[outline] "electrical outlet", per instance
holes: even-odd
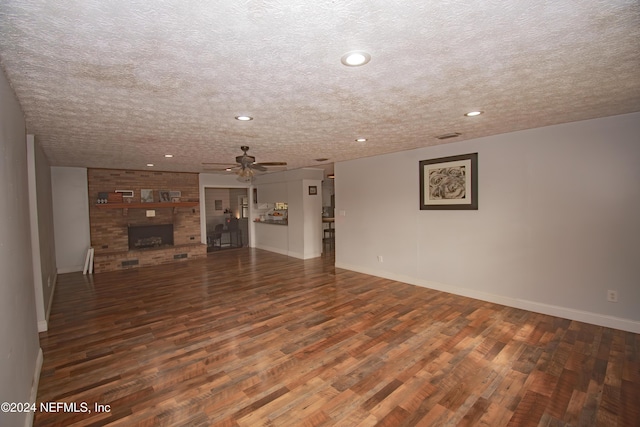
[[[617,303],[618,301],[618,292],[615,290],[608,290],[607,293],[607,301]]]
[[[378,257],[377,255],[378,262],[382,263],[383,262],[383,258],[380,254]]]

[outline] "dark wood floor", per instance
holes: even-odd
[[[91,413],[36,413],[35,426],[359,426],[640,426],[640,335],[510,308],[334,268],[331,257],[305,261],[247,248],[211,254],[207,259],[157,267],[96,275],[91,279],[78,273],[59,275],[48,332],[41,334],[44,361],[37,402],[57,401],[88,405]],[[94,404],[109,405],[110,412],[95,413]]]

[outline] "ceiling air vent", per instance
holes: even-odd
[[[455,132],[452,133],[444,134],[437,136],[435,137],[440,140],[444,140],[461,136],[461,133]]]

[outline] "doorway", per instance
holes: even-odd
[[[244,247],[249,246],[249,226],[248,222],[249,210],[249,202],[248,188],[221,188],[205,187],[205,200],[204,200],[206,220],[207,251],[212,252],[220,250]]]

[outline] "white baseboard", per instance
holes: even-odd
[[[50,315],[52,304],[54,297],[56,289],[57,281],[58,274],[56,273],[54,276],[52,283],[52,287],[50,297],[45,315],[45,317],[47,321],[48,322]]]
[[[308,259],[317,258],[322,256],[322,252],[318,251],[319,252],[313,252],[309,254],[305,254],[307,255],[302,259]]]
[[[304,260],[314,258],[321,257],[321,253],[320,252],[308,254],[304,254],[304,253],[290,251],[289,253],[288,251],[288,256]]]
[[[321,257],[321,252],[314,253],[306,255],[302,253],[294,251],[285,250],[278,248],[260,245],[258,245],[254,248],[264,250],[280,254],[299,259],[309,259],[314,258]]]
[[[302,253],[292,251],[288,251],[287,254],[287,256],[299,259],[304,259],[304,254]]]
[[[347,264],[336,262],[335,267],[406,283],[431,289],[512,307],[539,313],[621,330],[640,334],[640,322],[628,319],[591,312],[520,299],[502,296],[430,281],[423,280],[412,277]]]
[[[81,265],[79,266],[74,266],[57,268],[57,272],[58,274],[62,274],[76,272],[82,272],[83,270],[83,266]]]
[[[52,283],[52,288],[51,292],[45,313],[45,320],[39,320],[37,325],[38,329],[38,332],[44,332],[48,330],[48,322],[52,305],[53,300],[56,288],[58,274],[56,273],[54,276]]]
[[[284,250],[279,248],[261,245],[256,245],[255,247],[256,249],[260,249],[276,253],[284,255],[289,256],[289,254],[288,250]]]
[[[39,381],[40,376],[43,363],[43,352],[41,348],[39,348],[35,366],[31,389],[29,403],[36,404]],[[34,412],[29,410],[26,414],[24,425],[26,427],[31,427],[33,423]]]

